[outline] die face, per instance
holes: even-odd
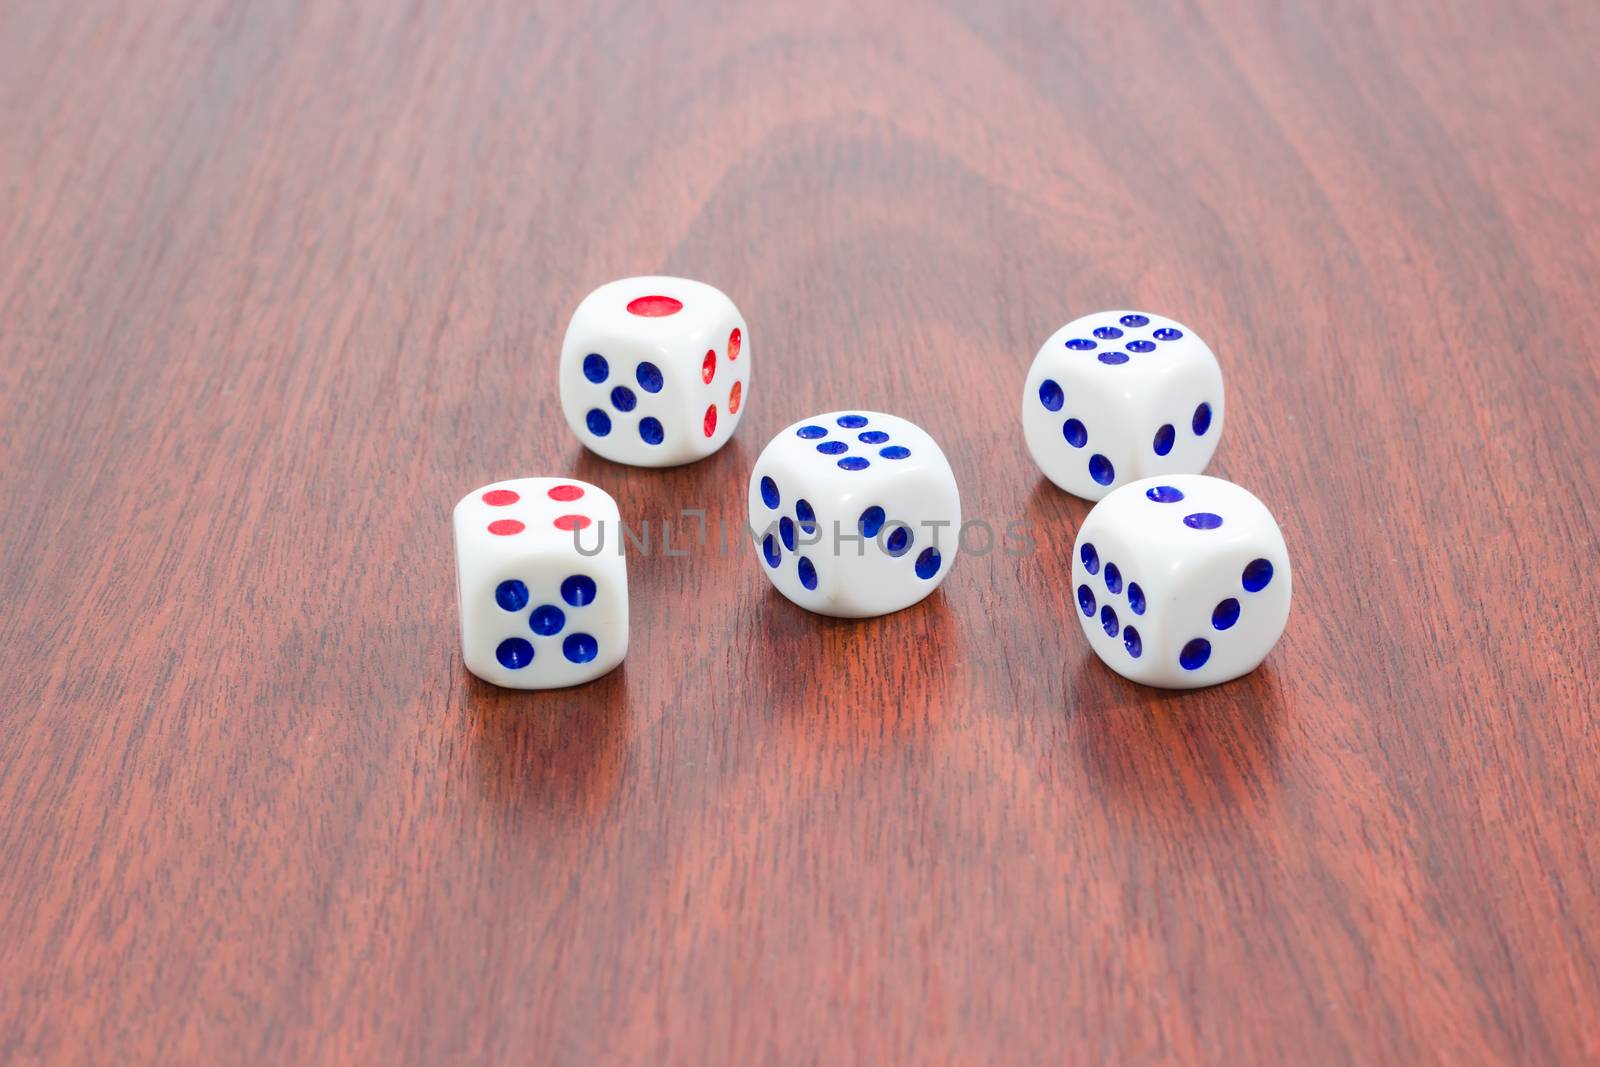
[[[1200,473],[1209,462],[1221,434],[1224,412],[1223,382],[1215,356],[1200,337],[1180,322],[1146,312],[1116,310],[1087,315],[1062,327],[1042,346],[1026,378],[1022,403],[1023,434],[1035,461],[1052,483],[1080,497],[1097,501],[1116,488],[1139,478],[1168,473]]]
[[[775,437],[757,459],[748,490],[749,523],[761,569],[786,597],[811,611],[841,617],[869,617],[900,610],[926,598],[947,576],[957,554],[960,519],[959,493],[949,463],[930,435],[907,420],[881,413],[849,409],[795,422]]]
[[[456,505],[453,518],[457,563],[459,609],[464,663],[473,674],[496,685],[521,689],[555,688],[590,681],[620,664],[628,647],[628,595],[618,509],[611,497],[597,487],[571,479],[527,478],[494,483],[471,492]]]
[[[584,445],[605,458],[632,465],[656,467],[683,464],[708,456],[728,441],[741,418],[748,399],[751,357],[748,330],[735,305],[724,293],[699,281],[661,276],[648,276],[607,283],[588,295],[574,313],[563,344],[560,367],[561,401],[569,425]]]
[[[1193,688],[1225,682],[1255,669],[1280,637],[1287,620],[1292,590],[1291,568],[1281,532],[1267,508],[1249,492],[1223,480],[1196,475],[1164,475],[1131,483],[1106,496],[1086,517],[1074,547],[1071,594],[1082,627],[1097,655],[1117,672],[1134,681],[1167,688]]]

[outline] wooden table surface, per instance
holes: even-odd
[[[15,1064],[1595,1063],[1600,1056],[1600,603],[1595,580],[1600,484],[1600,5],[1580,0],[1338,3],[1152,0],[1048,13],[1035,3],[596,4],[9,0],[0,13],[0,1063]],[[586,688],[542,694],[499,691],[468,676],[459,656],[448,509],[468,489],[504,477],[565,473],[607,487],[632,522],[740,521],[747,474],[765,441],[793,419],[849,405],[894,411],[930,429],[953,461],[968,518],[1031,523],[1036,552],[964,554],[936,596],[898,615],[850,624],[805,614],[774,593],[748,551],[631,558],[633,643],[624,668]],[[1211,341],[1228,376],[1228,425],[1210,471],[1254,490],[1280,518],[1296,570],[1288,632],[1260,671],[1221,688],[1174,696],[1121,681],[1088,651],[1066,588],[1070,547],[1088,506],[1046,484],[1026,457],[1017,417],[1023,374],[1042,339],[1077,314],[1128,304],[1177,316]],[[748,319],[755,374],[737,437],[712,459],[668,472],[618,467],[583,452],[561,420],[554,367],[567,316],[595,284],[651,271],[702,278],[727,290]]]

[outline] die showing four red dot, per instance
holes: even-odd
[[[518,503],[522,497],[516,492],[507,488],[486,491],[481,498],[486,505],[493,507],[505,507]],[[523,532],[527,526],[520,520],[507,518],[491,521],[487,526],[488,533],[499,536],[511,536]],[[562,484],[547,490],[547,497],[559,502],[574,502],[585,495],[584,488],[573,484]],[[580,530],[591,524],[591,519],[581,514],[565,514],[552,521],[555,528],[565,531]]]

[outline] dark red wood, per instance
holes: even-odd
[[[1139,4],[597,4],[13,0],[0,10],[0,1055],[4,1063],[1593,1063],[1600,1059],[1600,744],[1597,740],[1600,258],[1600,5],[1576,0],[1434,4],[1150,0]],[[1043,338],[1074,315],[1118,305],[1171,313],[1207,337],[1228,374],[1228,421],[1212,472],[1252,488],[1279,516],[1295,562],[1296,598],[1286,637],[1257,674],[1219,689],[1174,696],[1126,684],[1091,657],[1063,583],[1083,504],[1050,488],[1029,465],[1016,420],[1024,371]],[[850,624],[801,613],[769,588],[746,546],[721,554],[714,533],[740,521],[748,469],[767,438],[796,417],[847,406],[895,411],[928,428],[953,460],[968,518],[1031,522],[1032,554],[963,554],[938,596],[896,616]],[[448,509],[474,485],[543,473],[601,483],[655,543],[632,561],[633,648],[624,668],[595,685],[543,696],[497,691],[464,673],[457,645]],[[722,286],[745,314],[743,423],[726,449],[683,470],[627,470],[582,453],[560,417],[554,368],[568,314],[595,284],[660,271]]]

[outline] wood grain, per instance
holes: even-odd
[[[1121,4],[395,3],[9,0],[0,7],[0,1055],[5,1064],[438,1063],[1593,1063],[1600,1059],[1600,761],[1596,591],[1600,302],[1600,5],[1576,0],[1418,4],[1150,0]],[[1037,552],[962,556],[939,595],[898,615],[853,625],[809,616],[777,597],[744,552],[633,560],[634,647],[624,668],[591,687],[540,696],[496,691],[465,674],[457,650],[447,509],[465,490],[500,477],[565,472],[605,485],[633,521],[738,520],[748,468],[770,434],[805,413],[855,405],[895,411],[929,428],[953,460],[969,517],[1031,521]],[[1042,338],[1076,314],[1120,304],[1159,309],[1203,331],[1229,376],[1229,424],[1211,471],[1250,487],[1276,511],[1296,563],[1296,601],[1286,636],[1259,672],[1223,688],[1174,696],[1126,684],[1091,657],[1061,585],[1084,504],[1052,490],[1027,462],[1015,416],[1024,371]],[[567,314],[600,281],[655,270],[726,288],[748,319],[757,369],[736,440],[707,462],[663,473],[618,467],[582,453],[560,420],[553,367]]]

